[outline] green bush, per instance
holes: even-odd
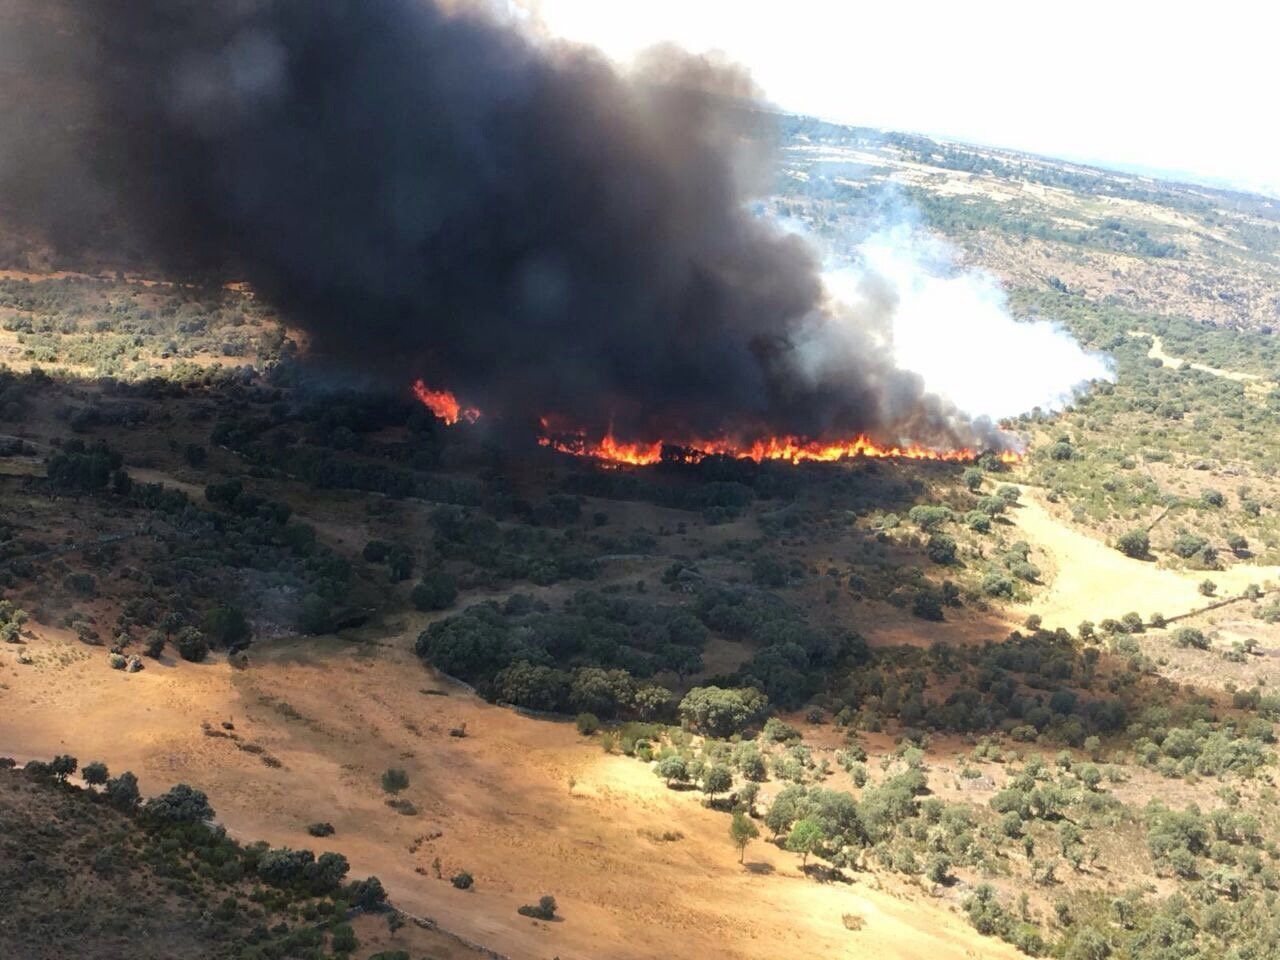
[[[557,905],[554,896],[544,894],[536,905],[524,905],[518,908],[517,912],[521,915],[546,921],[555,919]]]
[[[1127,556],[1138,559],[1146,557],[1150,551],[1150,544],[1149,537],[1145,529],[1135,528],[1120,535],[1115,542],[1115,546],[1118,551]]]
[[[1209,640],[1200,629],[1192,627],[1180,627],[1173,632],[1172,637],[1174,643],[1180,647],[1192,647],[1203,650],[1209,648]]]
[[[380,781],[382,788],[385,792],[396,794],[409,787],[409,779],[407,773],[401,768],[388,768],[381,776]]]
[[[457,599],[458,591],[455,580],[445,572],[436,570],[426,573],[419,583],[415,585],[411,593],[411,599],[415,607],[421,611],[433,611],[446,609],[452,606]]]

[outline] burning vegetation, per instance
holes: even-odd
[[[456,425],[460,420],[470,423],[476,422],[481,416],[481,412],[478,408],[461,405],[453,393],[447,390],[432,390],[419,378],[412,386],[415,397],[437,417],[447,425]]]
[[[709,457],[724,457],[756,461],[833,462],[849,458],[891,458],[951,462],[967,462],[975,460],[985,452],[992,452],[1001,463],[1012,464],[1021,461],[1021,454],[1012,450],[986,451],[967,447],[936,449],[916,444],[883,444],[863,434],[844,440],[818,440],[789,435],[760,437],[750,440],[735,440],[727,438],[663,439],[652,441],[630,441],[619,439],[611,428],[594,440],[584,429],[566,424],[561,417],[543,416],[539,418],[538,444],[561,453],[592,459],[608,465],[648,466],[661,462],[697,463]],[[411,385],[415,397],[446,425],[455,425],[461,421],[474,424],[483,415],[478,408],[464,405],[448,389],[431,389],[419,378]]]
[[[777,118],[758,107],[751,82],[738,69],[673,51],[656,52],[625,71],[589,49],[542,40],[485,7],[407,0],[357,5],[307,0],[179,7],[153,0],[110,6],[55,1],[69,25],[45,44],[17,50],[11,71],[39,87],[67,90],[66,100],[4,104],[0,129],[16,132],[0,146],[0,214],[64,251],[115,249],[179,277],[243,281],[306,337],[308,356],[335,382],[445,380],[475,407],[423,386],[420,398],[447,423],[486,418],[513,423],[530,410],[564,417],[569,427],[547,434],[549,445],[624,462],[653,462],[668,441],[694,452],[777,459],[832,459],[848,455],[969,456],[962,451],[1010,446],[989,420],[969,416],[896,361],[892,341],[899,296],[876,283],[852,307],[831,297],[815,249],[754,209],[770,188]]]

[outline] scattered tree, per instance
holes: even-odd
[[[735,810],[729,829],[730,837],[734,844],[739,850],[739,863],[744,862],[745,850],[750,841],[759,837],[759,830],[744,812]]]

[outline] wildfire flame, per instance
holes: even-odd
[[[793,436],[775,436],[748,442],[736,442],[729,439],[639,442],[620,441],[609,431],[598,441],[591,441],[582,430],[562,429],[547,416],[540,418],[541,433],[538,444],[562,453],[593,459],[610,466],[642,466],[656,464],[665,457],[696,463],[710,456],[723,456],[757,461],[834,462],[848,458],[889,458],[951,462],[966,462],[978,459],[982,451],[966,448],[940,450],[920,445],[882,445],[864,435],[841,441],[819,441]],[[482,413],[477,407],[463,406],[451,391],[430,389],[420,378],[411,386],[416,397],[446,424],[453,425],[462,420],[473,424]],[[994,453],[1001,462],[1009,464],[1020,462],[1022,454],[1011,451]]]
[[[726,440],[698,440],[675,444],[659,441],[651,443],[621,442],[609,432],[598,442],[591,442],[580,432],[550,434],[547,418],[542,418],[544,434],[538,441],[541,445],[563,453],[595,459],[607,464],[644,466],[659,463],[664,455],[677,457],[685,462],[698,462],[709,456],[725,456],[756,461],[781,460],[796,464],[807,461],[830,462],[859,457],[959,462],[975,461],[983,452],[967,448],[939,450],[919,445],[882,446],[863,434],[852,439],[833,442],[816,441],[792,436],[776,436],[745,443]],[[1021,454],[1009,450],[995,453],[1001,462],[1011,464],[1021,461]]]
[[[462,406],[453,393],[447,390],[431,390],[422,379],[417,379],[412,386],[413,391],[418,400],[448,425],[455,425],[460,419],[472,424],[481,417],[481,412],[478,408],[470,406]]]

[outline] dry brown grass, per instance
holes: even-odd
[[[404,637],[390,647],[345,644],[329,639],[255,646],[250,670],[233,672],[225,663],[154,665],[136,676],[111,671],[95,658],[43,673],[9,665],[2,676],[11,689],[0,701],[0,754],[47,756],[67,750],[137,772],[147,792],[186,780],[207,790],[222,822],[238,837],[300,847],[314,844],[304,827],[320,819],[332,822],[338,832],[326,843],[350,857],[354,874],[377,873],[403,908],[513,957],[688,957],[783,958],[856,954],[916,958],[1015,955],[1009,947],[984,939],[930,897],[905,902],[899,881],[862,874],[854,885],[820,884],[801,876],[797,858],[760,841],[747,848],[748,869],[739,866],[723,814],[703,807],[696,792],[667,791],[645,764],[603,752],[568,725],[535,720],[484,703],[454,687],[448,696],[424,696],[420,687],[448,688],[440,677],[425,678]],[[377,776],[391,764],[407,769],[417,816],[401,816],[385,808]],[[282,769],[269,769],[227,739],[204,736],[200,721],[223,722],[282,761]],[[556,895],[565,922],[533,925],[515,911],[544,892]],[[465,868],[476,877],[476,888],[465,894],[434,875],[436,857],[446,878]],[[865,917],[865,928],[852,933],[842,919],[849,912]],[[644,831],[681,833],[680,839],[655,844]],[[470,736],[454,739],[447,730],[466,722]],[[577,780],[571,796],[563,786],[571,774]]]

